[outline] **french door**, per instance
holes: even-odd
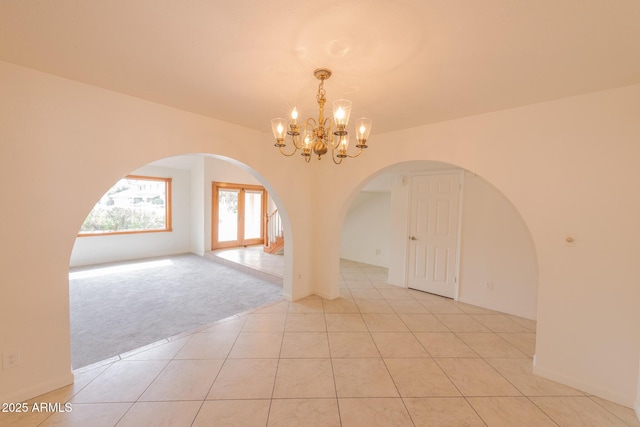
[[[266,212],[266,190],[260,186],[214,182],[212,196],[212,249],[245,246],[263,243],[264,229],[263,225]]]

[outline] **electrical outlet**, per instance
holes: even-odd
[[[20,366],[20,353],[18,352],[7,352],[3,353],[3,369],[7,369],[14,368]]]
[[[493,282],[486,282],[485,285],[486,290],[491,290],[489,291],[493,290],[493,286],[494,286]]]

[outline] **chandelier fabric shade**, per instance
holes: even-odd
[[[314,70],[314,76],[320,81],[316,98],[319,108],[318,119],[308,118],[302,122],[298,121],[298,110],[294,107],[289,120],[282,118],[276,118],[271,121],[273,134],[276,141],[274,145],[279,149],[280,153],[286,156],[291,156],[300,151],[306,162],[310,161],[312,154],[319,159],[330,151],[333,162],[339,164],[347,157],[351,158],[358,157],[367,146],[367,140],[371,130],[372,120],[368,118],[361,118],[356,121],[356,128],[355,135],[357,151],[351,155],[348,151],[349,145],[349,133],[347,129],[352,109],[352,101],[344,99],[339,99],[333,102],[333,118],[324,118],[324,108],[326,101],[326,93],[323,86],[325,80],[331,76],[331,70],[324,68]],[[292,141],[293,149],[289,152],[285,151],[287,136]]]

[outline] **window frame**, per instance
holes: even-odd
[[[80,231],[77,235],[77,237],[84,237],[107,236],[133,234],[142,234],[164,232],[172,232],[172,177],[162,177],[138,175],[127,175],[120,179],[128,179],[144,181],[160,181],[165,183],[165,227],[161,229],[122,230],[105,231],[95,232],[84,232]],[[91,213],[95,209],[95,205],[91,210]]]

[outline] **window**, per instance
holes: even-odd
[[[171,178],[162,178],[130,175],[117,182],[100,200],[91,211],[80,229],[79,236],[93,236],[97,235],[171,231]]]

